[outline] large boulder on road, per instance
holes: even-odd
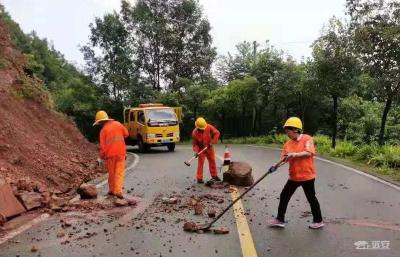
[[[1,223],[5,222],[6,218],[12,217],[20,214],[26,211],[24,207],[17,199],[14,195],[11,186],[0,179],[0,223]]]
[[[252,174],[252,169],[250,165],[248,163],[244,162],[232,162],[229,166],[228,172],[224,172],[223,177],[223,181],[228,183],[232,185],[243,186],[249,186],[253,184],[254,180]]]
[[[77,192],[80,196],[81,199],[96,199],[97,197],[97,190],[95,185],[93,184],[82,184],[77,190]]]
[[[39,193],[33,192],[29,192],[23,191],[25,192],[18,193],[17,197],[27,210],[30,210],[41,207],[42,205],[42,195]]]

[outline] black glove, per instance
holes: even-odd
[[[276,171],[278,169],[274,166],[271,166],[268,170],[267,174],[268,173],[272,173]]]
[[[194,153],[194,155],[196,158],[200,155],[198,153]]]

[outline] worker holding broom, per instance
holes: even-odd
[[[195,120],[195,128],[192,133],[192,140],[193,150],[195,155],[198,159],[197,176],[196,174],[197,183],[201,184],[204,183],[203,178],[203,169],[205,158],[207,158],[209,165],[209,170],[211,175],[213,179],[217,181],[221,181],[217,174],[216,162],[215,157],[215,153],[213,145],[217,143],[220,135],[220,132],[212,125],[207,123],[205,119],[200,117]],[[202,152],[201,151],[206,148],[206,150]]]
[[[102,127],[100,133],[99,139],[100,143],[100,148],[99,155],[101,159],[105,160],[108,173],[108,180],[109,190],[108,195],[123,199],[123,189],[125,168],[126,150],[125,139],[128,135],[127,129],[119,122],[109,118],[105,111],[98,111],[95,117],[95,121],[93,125],[99,125]]]
[[[313,217],[313,221],[308,227],[312,229],[318,229],[324,226],[321,213],[320,206],[315,194],[315,169],[314,160],[315,150],[312,137],[302,133],[303,126],[301,120],[296,117],[291,117],[285,122],[284,129],[289,139],[283,146],[282,155],[282,160],[289,161],[289,178],[280,195],[280,200],[278,210],[278,214],[276,218],[270,221],[270,226],[277,227],[285,227],[285,215],[290,199],[298,187],[301,186],[310,205]],[[276,170],[275,166],[272,166],[269,171],[271,173]]]

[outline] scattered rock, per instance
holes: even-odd
[[[219,228],[213,229],[213,232],[216,234],[227,234],[229,233],[229,229],[225,227],[221,227],[223,228]]]
[[[73,222],[71,219],[62,219],[60,220],[61,222],[63,227],[68,227],[72,226]]]
[[[57,233],[57,238],[61,238],[65,236],[65,232],[61,231]]]
[[[127,201],[129,206],[133,206],[137,205],[137,201],[133,199],[130,198],[126,198],[126,202]]]
[[[39,250],[34,246],[32,246],[31,251],[32,252],[36,252]]]
[[[0,226],[3,226],[6,221],[6,217],[4,217],[0,212]]]
[[[42,196],[40,193],[32,192],[22,192],[17,195],[17,197],[27,210],[31,210],[42,206]]]
[[[163,197],[162,200],[163,203],[170,204],[176,204],[178,203],[178,199],[174,197],[168,198],[170,197]]]
[[[33,186],[33,189],[35,192],[42,193],[48,192],[48,190],[47,186],[40,183],[37,183],[37,184]]]
[[[29,192],[33,191],[33,185],[29,180],[25,179],[21,179],[19,180],[15,183],[15,187],[16,186],[18,190],[23,191],[29,191]]]
[[[212,209],[209,209],[207,212],[208,217],[213,218],[217,217],[216,216],[216,210]]]
[[[193,214],[198,215],[202,215],[203,211],[205,206],[201,203],[196,203],[196,205],[194,207],[194,211],[195,213]]]
[[[81,199],[96,199],[97,197],[97,190],[95,185],[93,184],[88,184],[84,183],[77,189],[77,193],[80,195]]]
[[[118,207],[127,206],[128,206],[128,201],[125,199],[120,199],[118,198],[114,200],[114,205]]]
[[[183,227],[184,231],[193,232],[197,230],[197,226],[195,222],[186,222]]]

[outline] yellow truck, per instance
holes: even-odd
[[[140,152],[146,152],[150,147],[159,146],[167,146],[169,151],[174,151],[176,142],[180,141],[179,123],[181,122],[182,112],[182,107],[168,107],[161,104],[156,104],[150,103],[148,104],[141,104],[137,107],[131,108],[124,108],[124,125],[127,129],[129,133],[129,136],[126,141],[130,145],[138,145]]]

